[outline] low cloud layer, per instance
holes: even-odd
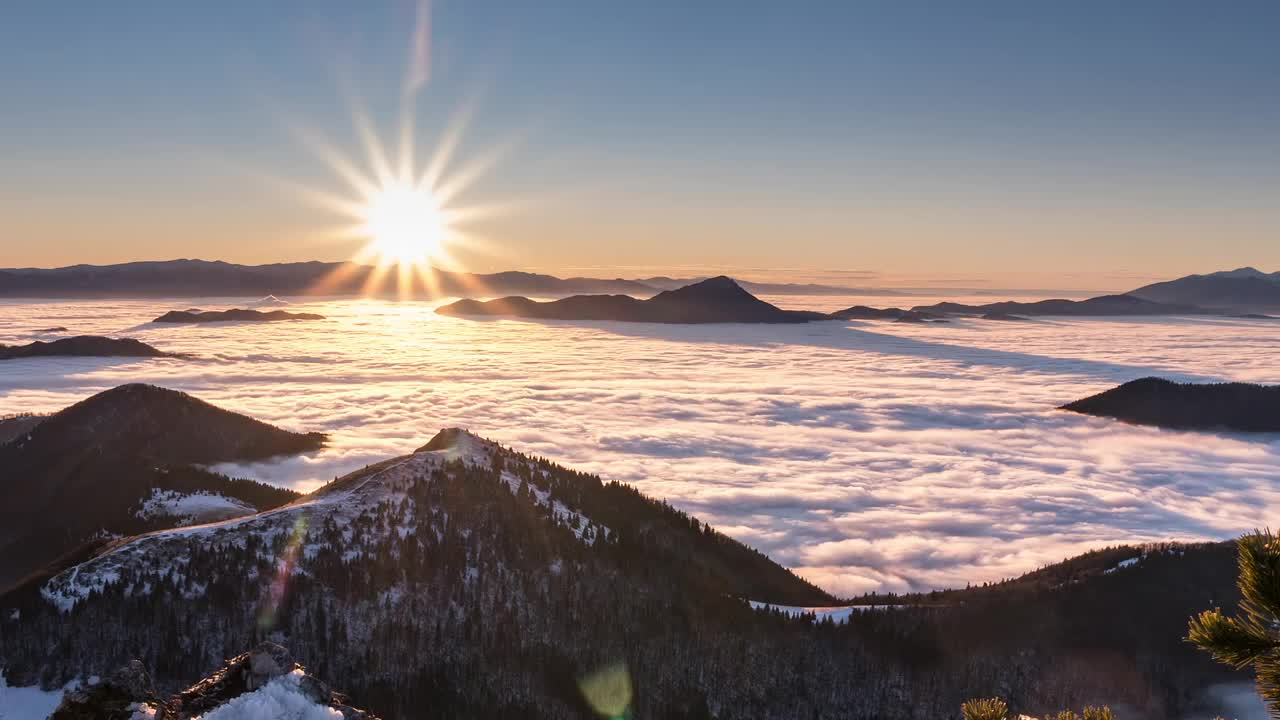
[[[35,359],[0,365],[0,412],[52,411],[120,383],[142,381],[185,390],[207,400],[289,428],[332,432],[332,447],[312,455],[224,470],[302,489],[420,445],[441,427],[459,425],[526,452],[628,483],[698,515],[838,594],[956,586],[1011,576],[1090,548],[1121,542],[1225,538],[1273,520],[1280,511],[1280,438],[1162,431],[1056,411],[1053,407],[1141,376],[1280,382],[1280,324],[1232,319],[1087,320],[1008,323],[964,319],[947,325],[824,322],[800,326],[666,326],[455,319],[434,315],[430,304],[369,302],[299,303],[293,309],[324,313],[326,321],[259,325],[151,326],[141,322],[190,301],[6,302],[0,315],[0,342],[29,342],[34,329],[65,325],[72,333],[129,334],[166,350],[195,353],[196,360]],[[781,300],[782,305],[836,309],[840,298]],[[202,299],[205,309],[227,305]]]

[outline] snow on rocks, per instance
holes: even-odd
[[[203,715],[197,716],[192,720],[260,720],[264,718],[288,718],[292,720],[343,720],[343,713],[333,708],[322,705],[304,693],[301,684],[304,674],[302,670],[297,669],[274,679],[259,689],[242,695]]]

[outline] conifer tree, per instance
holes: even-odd
[[[1239,569],[1238,585],[1243,596],[1238,615],[1226,618],[1219,608],[1204,612],[1190,621],[1188,641],[1207,651],[1218,661],[1240,669],[1251,667],[1255,671],[1259,693],[1269,706],[1272,717],[1280,719],[1280,540],[1268,529],[1244,536],[1237,542]]]

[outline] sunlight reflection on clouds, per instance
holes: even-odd
[[[358,300],[319,302],[294,299],[293,310],[321,312],[327,321],[260,325],[151,326],[144,321],[174,307],[229,307],[228,300],[40,302],[0,304],[0,342],[28,342],[33,329],[65,324],[73,333],[124,333],[167,350],[194,353],[196,360],[59,359],[11,361],[0,367],[0,412],[54,410],[122,382],[144,381],[189,391],[204,399],[289,428],[332,432],[333,446],[314,455],[226,470],[306,490],[354,468],[417,448],[440,427],[459,424],[515,448],[629,483],[706,519],[837,593],[935,587],[1005,577],[1092,547],[1125,541],[1220,538],[1272,521],[1280,509],[1280,438],[1168,432],[1055,411],[1055,406],[1140,376],[1278,382],[1279,324],[1226,319],[1056,320],[1016,323],[962,320],[946,325],[835,322],[796,326],[671,326],[455,319],[434,315],[434,304]],[[785,298],[782,305],[835,309],[844,300]]]

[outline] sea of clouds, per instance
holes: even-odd
[[[1036,320],[1032,322],[961,320],[947,324],[828,322],[791,326],[677,326],[458,319],[434,315],[435,303],[296,299],[290,310],[324,313],[325,321],[265,324],[153,325],[146,321],[170,309],[232,307],[225,299],[0,302],[0,343],[26,342],[69,334],[124,334],[195,359],[36,359],[0,362],[0,413],[53,411],[122,382],[147,382],[184,390],[214,403],[292,429],[331,432],[331,447],[308,456],[220,470],[306,490],[362,465],[415,449],[442,427],[463,426],[514,448],[634,485],[685,509],[839,594],[962,586],[1011,576],[1089,549],[1124,542],[1227,538],[1280,517],[1280,436],[1164,431],[1063,412],[1054,407],[1141,376],[1280,383],[1280,322],[1218,318]],[[783,306],[834,310],[868,298],[775,298]],[[69,333],[36,333],[62,325]]]

